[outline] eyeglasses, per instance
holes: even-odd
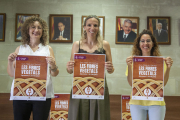
[[[140,42],[144,44],[145,42],[149,44],[153,41],[151,40],[140,40]]]

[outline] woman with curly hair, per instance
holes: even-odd
[[[7,70],[8,74],[12,77],[14,77],[15,69],[15,60],[18,54],[19,55],[24,55],[43,56],[47,56],[46,59],[47,62],[49,67],[48,68],[46,87],[46,101],[39,101],[31,100],[33,101],[21,100],[13,100],[13,102],[14,120],[29,120],[31,112],[33,111],[33,119],[36,120],[47,120],[48,117],[51,104],[51,98],[55,96],[54,95],[53,89],[51,76],[57,76],[59,72],[59,71],[56,65],[53,49],[49,46],[47,42],[48,38],[48,29],[47,24],[45,21],[38,17],[34,16],[27,18],[23,25],[21,30],[22,34],[22,45],[18,46],[15,51],[8,56],[8,63]],[[14,79],[12,84],[11,91],[11,95],[10,100],[12,100],[14,84]]]
[[[155,38],[150,30],[143,30],[137,38],[135,39],[132,52],[132,56],[131,56],[126,59],[127,67],[128,65],[126,72],[127,80],[131,87],[132,85],[132,68],[133,56],[159,56],[161,55],[159,50],[156,38]],[[132,120],[146,120],[147,118],[147,113],[148,111],[149,120],[164,120],[165,116],[166,107],[165,106],[165,102],[163,101],[142,100],[133,100],[131,99],[129,103],[130,105],[130,109]],[[164,63],[165,61],[164,68],[164,84],[165,86],[167,82],[169,77],[169,74],[173,61],[170,57],[166,57],[168,58],[164,58]]]
[[[85,20],[83,25],[84,29],[84,31],[81,40],[79,41],[74,42],[72,48],[70,61],[68,62],[67,63],[67,72],[71,74],[73,73],[74,61],[73,62],[74,54],[75,53],[83,53],[102,54],[106,54],[106,60],[105,65],[107,72],[111,74],[112,73],[114,72],[114,68],[112,62],[111,52],[109,43],[106,41],[101,39],[99,30],[100,22],[99,18],[97,16],[93,15],[89,15]],[[86,99],[72,99],[72,95],[71,95],[68,114],[68,119],[71,120],[110,120],[110,111],[109,94],[106,79],[105,82],[105,87],[104,100]]]

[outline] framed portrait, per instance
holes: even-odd
[[[39,16],[39,14],[24,14],[16,13],[16,17],[15,30],[15,42],[21,42],[21,37],[22,39],[21,33],[21,29],[23,24],[28,17],[35,16]]]
[[[170,36],[171,31],[170,26],[171,28],[170,23],[170,17],[162,17],[152,16],[148,16],[147,19],[147,29],[151,30],[154,36],[156,37],[158,44],[163,45],[163,44],[170,45],[171,43],[171,34]]]
[[[6,18],[6,14],[4,13],[0,13],[0,42],[4,42],[5,40],[5,32]]]
[[[116,44],[133,44],[134,41],[139,34],[139,17],[128,17],[116,16]]]
[[[62,43],[72,43],[73,41],[73,15],[71,14],[50,14],[49,21],[49,32],[50,36],[49,38],[49,42]]]
[[[105,33],[104,35],[105,31],[105,28],[104,30],[105,24],[105,16],[97,16],[100,20],[100,24],[99,28],[100,34],[103,39],[105,39]],[[85,20],[87,16],[82,16],[82,20],[81,33],[82,36],[84,29],[83,27],[85,25],[83,25]]]

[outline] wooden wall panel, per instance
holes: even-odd
[[[165,96],[166,108],[166,113],[165,120],[180,120],[180,96]],[[8,93],[0,93],[0,120],[13,120],[13,102],[9,100],[10,94]],[[110,102],[111,116],[111,120],[121,120],[121,95],[110,95]],[[31,117],[30,120],[33,120],[31,115]]]
[[[10,96],[10,94],[8,93],[0,93],[0,119],[3,120],[14,120],[13,115],[13,102],[9,100]]]
[[[164,97],[166,104],[166,113],[165,120],[180,120],[180,96],[165,96],[165,99]]]
[[[122,120],[120,119],[121,117],[121,95],[110,95],[110,109],[111,111],[110,112],[111,116],[111,120]]]

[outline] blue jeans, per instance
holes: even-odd
[[[150,106],[134,105],[130,105],[130,109],[132,120],[146,120],[147,118],[147,114],[148,112],[149,120],[164,120],[166,111],[166,106],[154,105]]]

